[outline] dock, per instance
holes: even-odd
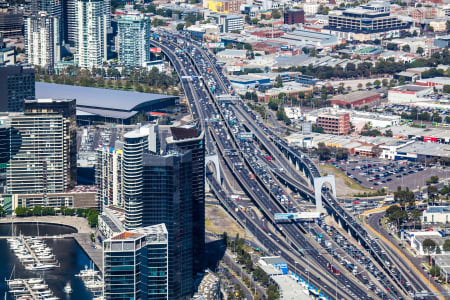
[[[32,255],[34,260],[35,260],[36,263],[41,264],[41,261],[37,256],[34,250],[30,248],[30,247],[27,240],[25,239],[27,238],[21,237],[20,238],[30,254]]]
[[[100,271],[102,274],[103,272],[103,252],[102,248],[97,247],[93,248],[94,243],[92,243],[90,233],[75,233],[77,234],[73,234],[73,237],[86,254],[93,262]]]
[[[59,298],[53,296],[53,292],[49,289],[47,284],[41,279],[36,279],[31,278],[27,279],[22,279],[6,280],[8,287],[9,291],[15,299],[26,299],[41,300],[42,298],[55,300]],[[32,280],[36,280],[33,284]]]

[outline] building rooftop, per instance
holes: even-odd
[[[177,98],[176,96],[168,95],[145,93],[130,91],[125,91],[88,87],[77,86],[58,84],[40,82],[36,82],[36,98],[63,98],[76,99],[76,103],[78,108],[82,106],[91,108],[128,111],[129,112],[139,110],[144,106],[152,102],[158,102],[164,100]]]
[[[450,206],[430,206],[426,211],[426,213],[450,213]]]
[[[357,91],[348,94],[344,94],[335,96],[330,100],[338,100],[343,101],[349,103],[351,103],[370,97],[372,97],[380,94],[372,91]]]
[[[409,92],[413,93],[422,91],[430,89],[431,88],[426,86],[410,85],[404,85],[402,86],[394,87],[390,89],[389,88],[389,92],[394,91],[405,92]]]

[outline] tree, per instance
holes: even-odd
[[[323,143],[319,143],[318,145],[317,152],[319,156],[319,160],[329,160],[331,157],[331,151],[329,147],[328,147]]]
[[[385,131],[384,136],[388,137],[392,137],[393,135],[393,133],[391,129],[389,129]]]
[[[5,215],[5,211],[2,205],[0,205],[0,217],[3,217]]]
[[[361,90],[363,86],[363,84],[362,83],[358,83],[357,87],[358,87],[359,90]]]
[[[272,110],[274,111],[278,110],[278,102],[275,100],[271,98],[268,103],[268,107]]]
[[[41,216],[43,212],[43,210],[41,206],[39,205],[37,205],[33,208],[32,213],[35,216]]]
[[[444,85],[443,90],[443,92],[448,94],[449,92],[450,94],[450,85]]]
[[[19,217],[23,217],[28,216],[31,212],[31,210],[25,207],[19,206],[14,210],[15,215]]]
[[[382,81],[383,88],[384,86],[385,88],[388,84],[389,83],[387,79],[385,77]]]
[[[338,148],[336,151],[336,160],[346,160],[348,159],[348,155],[349,153],[347,149],[345,148]]]
[[[438,266],[434,266],[430,268],[430,272],[431,276],[435,277],[439,277],[440,275],[440,268]]]
[[[370,88],[372,85],[372,83],[371,82],[367,82],[366,84],[366,88]]]
[[[275,81],[274,87],[277,88],[283,87],[283,83],[281,75],[278,75],[276,78],[276,83]]]
[[[424,252],[428,254],[434,250],[436,250],[435,249],[437,245],[435,241],[431,239],[427,238],[422,243],[422,245]]]
[[[185,24],[183,23],[179,23],[178,25],[177,23],[176,30],[178,31],[182,31],[184,28]]]
[[[424,49],[422,47],[418,47],[416,51],[416,54],[422,55],[424,53]]]
[[[272,16],[274,19],[278,19],[281,18],[281,15],[278,9],[274,9],[272,12]]]
[[[402,51],[405,52],[410,52],[411,49],[409,45],[407,44],[403,46],[402,47]]]
[[[377,87],[379,87],[381,84],[380,80],[375,80],[373,84]]]
[[[449,252],[450,250],[450,239],[446,239],[443,245],[443,249],[445,252]]]

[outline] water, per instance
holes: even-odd
[[[6,299],[13,300],[14,298],[7,294],[7,286],[5,279],[10,279],[14,265],[15,267],[14,278],[25,278],[42,277],[56,296],[63,300],[67,300],[71,299],[75,300],[84,299],[88,300],[94,297],[85,287],[81,279],[75,276],[83,269],[85,265],[90,265],[90,260],[74,239],[44,239],[45,243],[51,248],[61,266],[52,270],[42,271],[33,271],[25,270],[23,266],[9,247],[5,238],[0,240],[0,299],[4,299],[6,293]],[[38,228],[41,236],[46,235],[55,235],[75,232],[72,228],[51,224],[23,224],[15,224],[17,232],[21,232],[24,234],[36,235]],[[0,236],[8,235],[8,227],[11,232],[11,224],[0,224]],[[64,287],[68,281],[70,282],[73,292],[68,295],[64,293]]]

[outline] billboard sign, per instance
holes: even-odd
[[[161,48],[150,48],[150,52],[153,53],[161,53]]]

